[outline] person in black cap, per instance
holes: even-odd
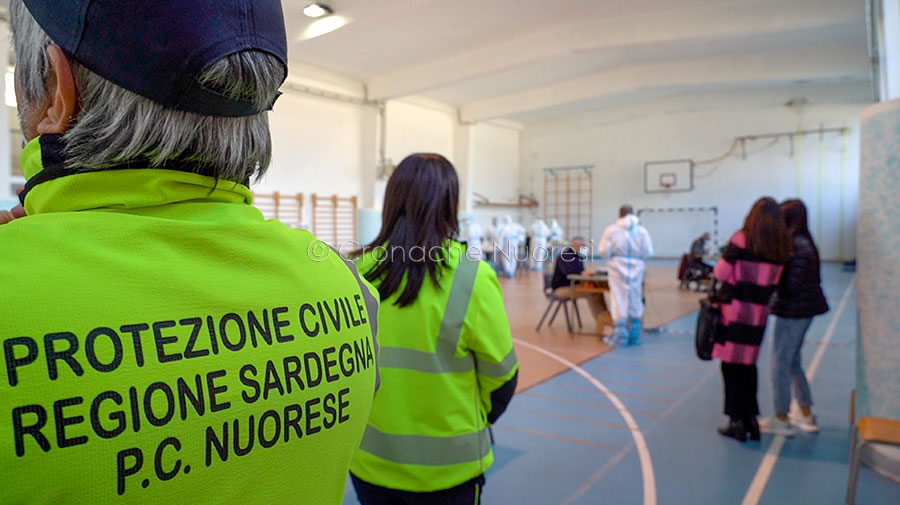
[[[308,233],[265,219],[251,204],[250,180],[265,173],[272,154],[267,114],[287,73],[286,36],[279,0],[12,0],[10,7],[20,120],[27,143],[21,158],[27,182],[19,197],[24,207],[0,216],[0,284],[16,290],[15,302],[0,306],[0,364],[0,473],[5,477],[0,501],[7,503],[51,503],[208,504],[269,503],[340,504],[351,459],[362,438],[377,385],[377,293],[354,268]]]

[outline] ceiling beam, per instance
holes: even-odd
[[[776,3],[758,2],[754,5],[719,5],[698,10],[679,9],[625,17],[582,20],[577,23],[555,25],[541,31],[476,49],[371,79],[367,85],[372,99],[386,99],[424,92],[440,87],[555,58],[579,51],[612,51],[626,47],[650,44],[673,43],[684,40],[707,40],[712,44],[719,40],[758,34],[771,34],[830,27],[858,20],[862,7],[860,2],[843,0],[820,0],[813,9],[810,3],[797,0],[788,2],[780,0]]]
[[[740,85],[757,86],[819,80],[825,78],[864,79],[868,74],[868,62],[864,48],[850,48],[838,47],[801,51],[761,54],[634,65],[485,100],[474,102],[461,107],[460,116],[462,121],[481,121],[608,96],[613,96],[643,89],[710,89]]]

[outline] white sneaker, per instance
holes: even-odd
[[[816,419],[814,415],[810,414],[809,416],[797,416],[792,419],[793,423],[801,430],[808,433],[819,433],[819,428],[816,422]]]
[[[760,430],[761,432],[774,435],[779,435],[787,437],[793,437],[795,433],[790,421],[788,420],[781,420],[776,417],[772,417],[764,419],[759,422]]]

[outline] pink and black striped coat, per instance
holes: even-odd
[[[721,301],[722,315],[712,356],[726,363],[752,365],[756,363],[765,331],[769,310],[769,303],[773,293],[778,285],[784,267],[780,264],[771,263],[753,254],[747,249],[746,238],[743,232],[739,231],[732,238],[714,271],[715,278],[722,284],[717,298]]]

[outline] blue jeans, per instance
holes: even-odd
[[[802,356],[801,351],[806,333],[812,322],[812,318],[784,318],[778,317],[775,322],[772,358],[772,377],[775,414],[787,414],[790,410],[791,388],[796,399],[801,407],[812,407],[812,402],[810,390],[802,365]]]

